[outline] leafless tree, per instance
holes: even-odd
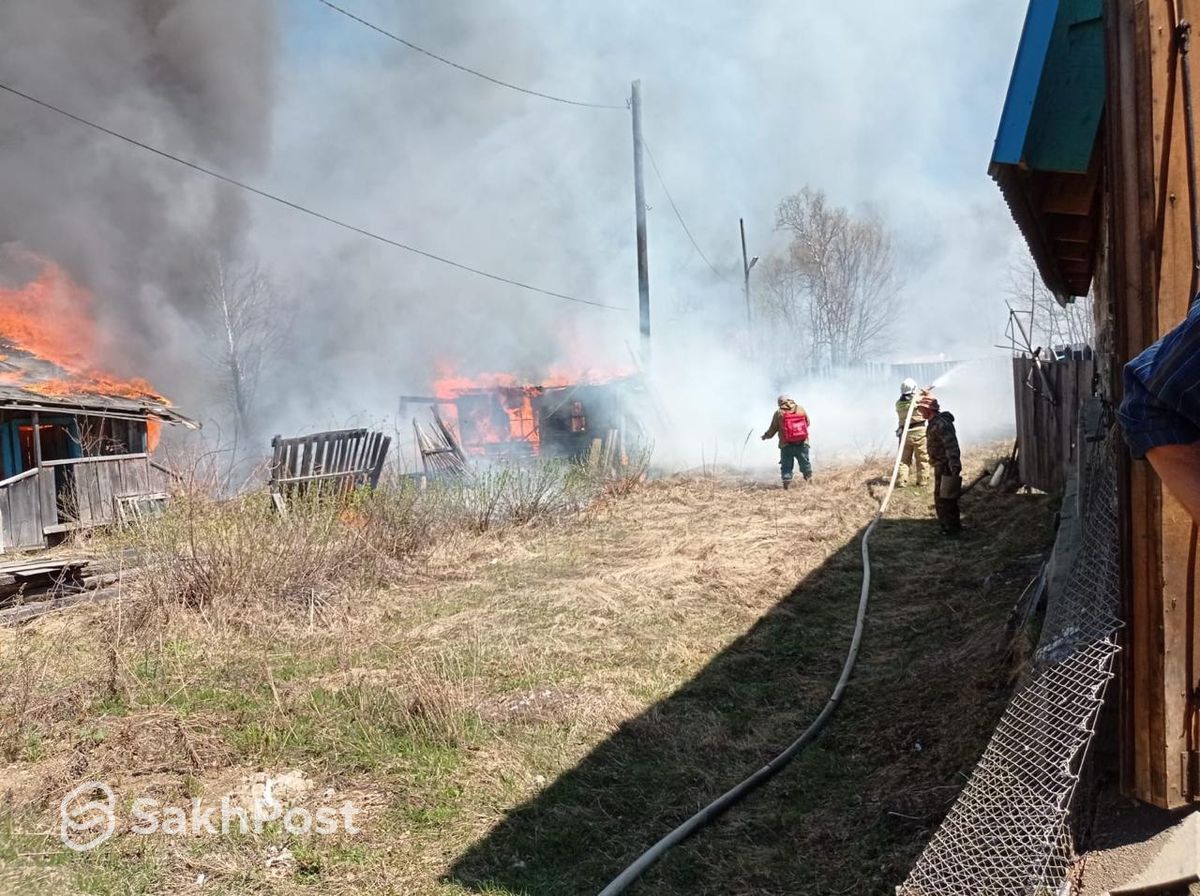
[[[803,278],[787,256],[767,256],[756,269],[752,297],[754,307],[753,318],[760,323],[755,325],[753,335],[755,348],[774,369],[786,370],[795,366],[799,357],[810,350],[811,341],[810,311]]]
[[[1092,344],[1094,329],[1092,296],[1077,298],[1066,306],[1061,305],[1043,283],[1030,256],[1024,254],[1010,266],[1007,294],[1010,307],[1018,315],[1035,349],[1040,346],[1046,348]],[[1019,329],[1016,334],[1019,349],[1021,341]]]
[[[224,255],[214,255],[205,266],[206,276],[203,288],[207,337],[205,353],[217,377],[221,395],[233,418],[235,443],[250,432],[261,375],[264,368],[278,353],[282,345],[285,329],[281,303],[269,280],[254,263],[232,262]]]
[[[782,200],[777,211],[776,226],[791,233],[791,241],[786,256],[770,260],[776,271],[773,285],[764,284],[764,305],[776,309],[780,323],[806,335],[810,364],[838,366],[860,360],[884,345],[898,306],[899,283],[891,237],[883,222],[874,214],[859,215],[829,204],[822,192],[807,188]],[[803,328],[798,322],[806,316]]]

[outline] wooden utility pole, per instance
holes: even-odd
[[[650,360],[650,317],[646,209],[643,176],[643,154],[640,80],[634,80],[632,84],[631,103],[634,155],[637,256],[639,292],[639,318],[642,362],[647,367]]]
[[[743,257],[744,285],[744,291],[746,307],[747,329],[748,339],[752,339],[752,329],[751,306],[749,279],[751,267],[759,260],[757,256],[748,260],[744,224],[744,219],[739,218],[739,223],[741,238],[741,245]]]
[[[752,324],[749,285],[749,269],[744,224],[744,219],[739,218],[739,224],[743,259],[744,281],[744,292],[746,307],[747,329],[748,336],[750,334]]]

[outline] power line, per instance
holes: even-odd
[[[129,144],[243,190],[357,234],[479,276],[551,297],[575,303],[613,310],[627,311],[627,307],[611,305],[545,289],[476,268],[380,235],[260,189],[191,161],[184,159],[95,123],[0,82],[0,89],[27,101]]]
[[[582,107],[602,109],[626,109],[627,105],[600,104],[561,97],[521,87],[483,73],[455,62],[423,48],[356,15],[328,0],[316,0],[326,7],[343,15],[382,35],[430,58],[463,72],[485,80],[495,85],[507,88],[528,95],[565,104]]]
[[[686,224],[661,175],[650,147],[643,139],[642,145],[645,149],[657,178],[682,228],[699,256],[719,279],[728,279],[725,275],[718,271],[703,252]]]

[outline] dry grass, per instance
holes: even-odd
[[[316,505],[282,523],[254,504],[179,503],[171,518],[139,535],[141,550],[162,560],[122,601],[0,632],[0,776],[8,793],[0,822],[0,891],[172,894],[191,890],[202,873],[205,893],[552,894],[595,891],[639,850],[780,748],[815,714],[836,676],[853,621],[859,574],[856,535],[874,512],[883,462],[820,474],[814,486],[789,492],[714,475],[568,492],[562,476],[524,482],[501,500],[387,491],[339,510]],[[767,790],[661,865],[641,893],[887,892],[945,809],[1004,701],[1009,674],[997,642],[1008,608],[1026,582],[1015,572],[981,589],[984,577],[1047,545],[1050,499],[987,493],[967,498],[965,519],[976,531],[961,543],[940,540],[925,495],[902,491],[874,540],[877,588],[861,664],[844,707],[824,739]],[[142,838],[127,833],[81,858],[45,836],[61,794],[76,782],[103,777],[123,796],[150,793],[175,804],[232,787],[255,770],[301,769],[320,792],[353,796],[368,809],[360,835],[297,838],[277,829],[246,837]]]

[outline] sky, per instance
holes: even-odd
[[[623,309],[597,309],[486,280],[214,184],[200,175],[0,98],[0,114],[17,112],[51,139],[0,132],[9,149],[0,180],[21,197],[20,213],[0,218],[0,242],[15,241],[58,258],[136,333],[132,365],[202,416],[215,412],[202,370],[204,333],[194,258],[211,250],[229,253],[267,271],[287,305],[288,341],[263,380],[264,425],[299,428],[372,420],[395,412],[398,395],[427,392],[436,370],[508,371],[535,379],[557,366],[609,368],[627,363],[637,335],[632,146],[628,111],[572,107],[508,90],[431,60],[312,0],[162,0],[169,14],[154,19],[133,0],[12,0],[0,20],[0,74],[40,96],[363,229],[506,277]],[[880,214],[894,232],[904,300],[885,359],[987,356],[1005,328],[1004,291],[1020,237],[986,170],[1026,7],[1021,0],[929,0],[918,7],[877,0],[846,4],[769,0],[757,3],[510,0],[338,0],[352,13],[458,63],[536,91],[623,107],[634,78],[642,80],[645,138],[683,218],[720,279],[691,246],[649,164],[646,185],[654,345],[665,378],[728,403],[745,399],[719,387],[755,361],[735,351],[727,334],[698,324],[741,309],[739,218],[745,218],[750,254],[765,255],[786,245],[773,220],[780,199],[805,187],[823,190],[833,203]]]

